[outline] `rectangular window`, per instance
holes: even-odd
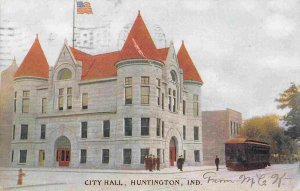
[[[150,119],[148,118],[141,118],[141,136],[149,136],[149,125]]]
[[[184,124],[183,129],[183,140],[186,140],[186,126]]]
[[[104,164],[108,164],[109,162],[109,149],[103,149],[102,152],[102,163]]]
[[[199,140],[199,127],[195,126],[194,129],[194,140]]]
[[[157,149],[157,151],[156,156],[160,158],[161,156],[161,149]]]
[[[27,154],[27,150],[20,150],[20,154],[19,163],[26,163]]]
[[[173,112],[177,111],[176,110],[176,92],[177,91],[173,90]]]
[[[110,137],[110,121],[109,120],[105,120],[104,122],[103,120],[103,137]]]
[[[24,124],[22,124],[21,127],[21,135],[20,139],[22,140],[26,140],[28,137],[28,125]]]
[[[186,102],[187,101],[183,100],[183,115],[187,114],[186,113]]]
[[[123,164],[131,164],[131,149],[123,149]]]
[[[161,102],[160,97],[161,93],[161,89],[160,85],[161,83],[160,79],[157,79],[157,87],[156,92],[157,96],[156,94],[157,98],[157,104],[160,105],[160,100]]]
[[[199,96],[197,95],[193,95],[193,115],[195,116],[199,116]]]
[[[29,111],[29,104],[30,98],[29,100],[30,92],[31,91],[23,91],[22,106],[22,113],[28,113]]]
[[[81,163],[86,163],[87,155],[87,150],[85,149],[81,149],[80,162]]]
[[[47,111],[47,98],[42,98],[42,113],[46,113]]]
[[[125,80],[125,104],[132,104],[132,77],[126,77]]]
[[[82,109],[88,109],[88,93],[83,93],[82,96]]]
[[[72,88],[70,87],[68,88],[67,89],[67,109],[72,109]]]
[[[59,89],[58,104],[58,108],[59,110],[63,110],[64,100],[64,89],[62,88],[60,89]]]
[[[142,76],[141,79],[141,84],[145,85],[149,85],[149,77],[145,76]]]
[[[40,137],[41,139],[45,139],[46,137],[46,126],[47,125],[43,124],[41,126],[41,133]]]
[[[14,141],[15,137],[15,125],[13,125],[12,140],[13,139]]]
[[[164,139],[164,121],[162,121],[162,136]]]
[[[150,98],[150,87],[148,86],[142,86],[141,89],[141,104],[149,104]]]
[[[124,120],[125,130],[124,128],[125,132],[125,136],[132,136],[132,118],[125,118]]]
[[[147,149],[141,149],[141,154],[140,158],[141,156],[140,160],[140,164],[144,164],[144,162],[145,156],[149,156],[149,148],[145,148]]]
[[[157,118],[157,125],[156,132],[156,136],[160,136],[160,131],[161,119]]]
[[[86,122],[81,122],[81,138],[87,138],[87,133],[88,123]]]
[[[186,159],[186,150],[184,150],[184,162]]]
[[[198,150],[194,150],[194,156],[195,162],[200,162],[200,151]]]
[[[14,158],[14,150],[12,150],[11,157],[11,162],[13,162]]]
[[[165,161],[165,150],[163,148],[163,164]]]
[[[162,109],[164,109],[164,93],[162,93]]]
[[[142,77],[141,78],[141,85],[142,83],[141,90],[141,104],[149,104],[150,100],[150,90],[149,81],[149,77],[144,77],[146,76]]]
[[[169,101],[168,105],[169,111],[172,111],[172,99],[171,94],[171,90],[169,87],[169,95],[168,99],[169,97],[168,101]]]
[[[16,112],[17,98],[17,91],[15,91],[14,94],[14,112]]]

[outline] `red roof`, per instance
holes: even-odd
[[[159,53],[162,60],[166,60],[169,50],[169,47],[165,48],[158,49],[158,53]]]
[[[150,59],[154,60],[161,61],[161,57],[156,47],[146,26],[139,12],[137,17],[133,25],[123,46],[121,52],[121,56],[122,60],[133,59]]]
[[[185,46],[183,41],[182,44],[179,50],[177,55],[178,59],[179,65],[183,70],[183,76],[184,80],[191,80],[200,82],[202,84],[203,82],[188,52]]]
[[[49,76],[49,67],[48,63],[41,46],[37,36],[32,46],[23,61],[16,73],[14,78],[21,77],[35,77],[48,78]]]

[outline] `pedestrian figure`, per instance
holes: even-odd
[[[216,156],[215,161],[215,163],[217,171],[219,170],[219,160],[218,156]]]
[[[160,171],[160,160],[159,155],[156,159],[156,165],[157,171]]]
[[[151,153],[148,159],[149,169],[150,172],[152,172],[153,163],[152,160],[152,156]]]
[[[177,166],[179,170],[180,168],[180,171],[184,171],[182,170],[183,168],[184,160],[182,156],[181,154],[177,160]]]
[[[144,159],[145,170],[148,170],[148,165],[149,167],[148,162],[148,155],[146,155]]]
[[[156,168],[156,159],[155,155],[153,155],[152,164],[152,169],[155,170]]]

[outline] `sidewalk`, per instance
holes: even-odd
[[[158,171],[155,170],[151,172],[147,170],[127,170],[107,169],[91,169],[71,168],[22,168],[24,172],[64,172],[85,173],[104,173],[125,174],[171,174],[178,173],[180,172],[175,166],[173,167],[165,168]],[[185,166],[183,167],[183,171],[182,173],[192,172],[210,170],[216,170],[215,166]],[[21,168],[6,168],[0,167],[0,175],[2,173],[1,172],[16,171],[16,172]],[[219,168],[221,170],[226,168],[225,165],[220,165]]]

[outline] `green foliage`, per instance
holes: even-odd
[[[287,155],[291,155],[296,152],[296,148],[294,142],[290,137],[285,135],[284,130],[284,129],[279,127],[279,117],[276,115],[268,115],[264,116],[260,116],[249,119],[245,121],[242,128],[241,129],[240,134],[250,139],[266,142],[270,144],[271,146],[271,154]]]
[[[275,100],[279,103],[278,106],[279,109],[289,109],[289,112],[283,118],[286,123],[289,127],[287,131],[286,132],[287,135],[294,139],[296,139],[300,137],[300,86],[293,83],[292,83],[290,87],[280,94],[279,98]]]

